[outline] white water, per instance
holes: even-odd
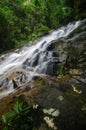
[[[31,64],[32,64],[34,60],[38,53],[45,51],[46,49],[53,40],[56,40],[62,37],[66,37],[68,35],[75,29],[80,25],[80,21],[77,22],[72,24],[68,24],[68,26],[67,27],[63,27],[55,31],[49,35],[41,38],[40,41],[39,41],[34,45],[30,46],[32,47],[22,48],[22,49],[19,53],[15,53],[15,52],[7,56],[5,60],[1,62],[0,67],[0,75],[7,73],[9,73],[9,71],[12,71],[14,69],[21,68],[23,63],[25,62],[27,58],[29,59]],[[41,56],[40,54],[39,63],[38,65],[42,64],[45,57],[45,54],[42,54]],[[52,53],[48,54],[48,58],[49,58],[53,55],[51,54]],[[37,53],[34,52],[38,51],[37,52]]]
[[[48,68],[48,64],[50,60],[51,58],[52,60],[52,51],[47,51],[47,46],[48,48],[50,44],[51,45],[54,40],[57,40],[62,37],[66,37],[67,36],[81,24],[81,21],[77,21],[77,22],[70,24],[69,23],[66,27],[62,27],[57,30],[56,30],[49,35],[41,38],[40,39],[37,43],[29,47],[22,47],[22,49],[21,49],[17,52],[9,53],[7,56],[2,56],[1,58],[2,59],[2,57],[5,57],[4,58],[2,61],[1,59],[0,68],[0,74],[1,78],[5,75],[6,75],[13,71],[17,71],[22,69],[22,70],[26,71],[27,75],[29,72],[29,76],[30,78],[34,75],[38,73],[38,74],[42,73],[40,74],[46,74],[46,69]]]

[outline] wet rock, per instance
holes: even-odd
[[[23,64],[23,68],[26,69],[29,65],[30,67],[30,59],[27,58]]]
[[[26,82],[28,79],[27,75],[26,74],[22,74],[20,77],[20,82],[21,84]]]
[[[86,40],[86,32],[81,32],[81,33],[76,35],[70,39],[67,41],[69,41],[74,44],[77,45],[81,45],[79,44],[80,42],[80,41],[84,40],[82,41]]]
[[[3,84],[3,81],[0,77],[0,88]]]
[[[30,66],[32,66],[33,67],[38,65],[39,55],[39,53],[38,53],[34,55],[31,60],[32,60],[30,64]]]
[[[13,88],[15,89],[19,87],[18,86],[15,80],[12,80],[13,84]]]
[[[7,91],[10,87],[9,80],[7,77],[3,82],[3,86]]]
[[[47,51],[52,51],[54,49],[54,45],[52,44],[51,44],[47,47]]]

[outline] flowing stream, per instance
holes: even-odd
[[[34,44],[25,46],[17,50],[18,51],[11,52],[7,54],[1,56],[0,59],[0,80],[1,84],[3,79],[4,80],[9,74],[13,72],[24,71],[25,75],[26,74],[28,78],[28,81],[29,79],[30,81],[33,76],[39,74],[37,75],[47,74],[47,70],[49,66],[47,65],[49,65],[49,61],[54,58],[53,55],[53,54],[52,50],[48,50],[48,48],[53,42],[54,41],[60,39],[58,38],[62,38],[66,37],[81,24],[82,21],[76,21],[78,22],[71,23],[64,27],[59,28],[59,29],[54,31],[50,34],[46,36],[40,38],[40,40],[39,40]],[[9,90],[13,90],[13,88],[11,87],[12,89]],[[1,94],[2,96],[2,93]]]

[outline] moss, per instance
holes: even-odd
[[[66,94],[67,97],[74,99],[76,98],[76,99],[81,97],[79,96],[80,95],[75,92],[68,90],[67,90],[65,94]]]

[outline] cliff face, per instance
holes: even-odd
[[[44,109],[48,111],[51,108],[53,108],[55,112],[57,109],[60,113],[56,116],[50,115],[49,113],[45,112],[40,115],[39,116],[40,121],[37,127],[38,130],[50,130],[51,128],[47,126],[44,120],[46,116],[53,119],[55,125],[56,126],[51,129],[57,129],[57,126],[59,130],[77,130],[75,129],[81,130],[85,130],[86,122],[85,117],[86,119],[86,21],[84,21],[81,25],[68,36],[66,38],[62,38],[57,41],[57,40],[53,41],[47,49],[49,51],[53,51],[53,61],[49,62],[47,70],[46,69],[47,76],[41,75],[34,76],[31,81],[17,89],[13,92],[11,93],[7,96],[0,99],[0,119],[1,121],[1,116],[7,112],[12,108],[13,104],[18,97],[25,101],[30,105],[34,105],[38,104],[39,107],[38,114],[40,110],[42,113]],[[16,77],[16,75],[12,74],[8,77],[13,78],[11,77]],[[35,119],[35,123],[36,125],[36,121]]]

